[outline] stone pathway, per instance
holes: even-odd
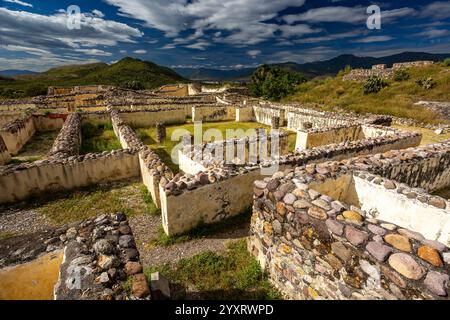
[[[247,224],[237,226],[233,229],[217,233],[207,237],[193,240],[168,246],[155,245],[151,242],[158,237],[158,231],[161,225],[161,216],[141,215],[129,218],[129,224],[133,232],[144,268],[153,265],[159,265],[167,263],[175,263],[181,259],[191,257],[202,252],[210,250],[213,251],[220,251],[226,249],[226,243],[233,240],[241,239],[248,236],[250,220]]]

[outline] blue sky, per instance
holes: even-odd
[[[23,69],[41,71],[60,65],[101,61],[111,63],[128,55],[171,67],[198,67],[232,69],[255,66],[259,64],[291,61],[301,63],[328,59],[344,53],[350,53],[361,56],[382,56],[407,51],[422,51],[436,53],[450,53],[450,1],[421,1],[415,0],[379,1],[329,0],[92,0],[0,0],[0,69]],[[378,5],[381,10],[381,30],[369,30],[365,24],[369,15],[366,11],[369,5]],[[81,11],[80,29],[67,28],[67,8],[71,5],[77,5]]]

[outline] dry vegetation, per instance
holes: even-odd
[[[432,123],[438,122],[434,113],[418,106],[412,104],[421,100],[450,101],[450,68],[437,64],[431,66],[416,68],[410,68],[407,71],[410,76],[409,80],[399,81],[389,81],[389,85],[377,93],[369,94],[364,94],[362,87],[362,83],[353,81],[342,81],[342,73],[336,77],[310,81],[298,86],[296,92],[284,100],[284,102],[292,102],[316,104],[322,105],[325,110],[332,110],[336,107],[341,107],[347,110],[362,113],[374,113],[391,115],[401,117],[412,118],[423,122]],[[428,77],[432,77],[436,84],[432,89],[426,89],[416,84],[416,80]]]

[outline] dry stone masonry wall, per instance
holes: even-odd
[[[81,143],[81,114],[77,113],[73,113],[68,116],[49,153],[49,157],[56,158],[66,158],[78,155]]]
[[[383,203],[381,190],[403,197],[405,202],[413,202],[410,195],[412,189],[387,179],[359,170],[371,168],[368,159],[384,160],[381,154],[342,162],[332,162],[291,168],[254,183],[254,200],[249,249],[268,271],[272,282],[280,289],[287,298],[296,299],[449,299],[450,251],[447,245],[429,239],[418,232],[372,216],[373,212],[368,212],[364,206],[365,198],[358,199],[363,202],[362,208],[351,203],[355,201],[354,194],[348,190],[354,188],[354,179],[360,185],[362,180],[381,188],[378,192],[371,188],[372,196],[377,203]],[[416,204],[431,215],[433,210],[447,216],[447,223],[439,226],[448,226],[450,216],[448,202],[441,198],[426,196],[437,200]],[[424,157],[444,153],[448,157],[448,144],[420,148],[414,151]],[[389,151],[400,156],[415,150]],[[396,213],[399,222],[404,212]],[[400,210],[402,206],[391,206]],[[412,220],[421,218],[411,216]],[[430,225],[437,221],[430,221]]]

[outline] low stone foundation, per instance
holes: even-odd
[[[60,269],[59,278],[54,290],[55,300],[123,300],[150,299],[150,290],[139,259],[139,255],[132,232],[123,213],[115,213],[108,215],[101,215],[94,219],[85,221],[77,226],[70,229],[66,232],[67,243],[64,252],[64,259]],[[128,277],[131,277],[131,292],[127,291],[126,284]]]

